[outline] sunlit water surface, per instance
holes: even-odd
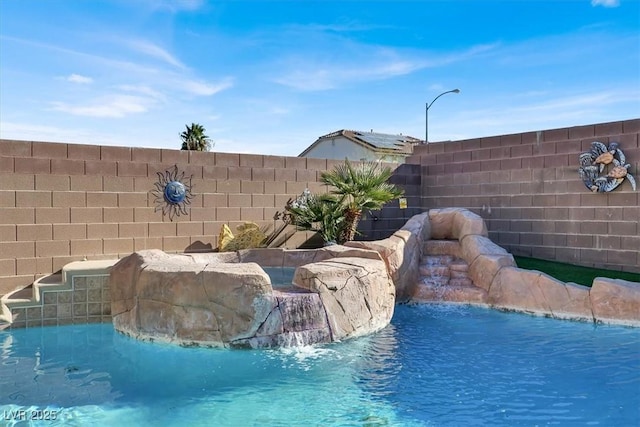
[[[116,333],[110,324],[36,328],[0,333],[0,425],[141,426],[291,426],[326,425],[349,426],[506,426],[567,425],[640,426],[640,329],[553,320],[468,307],[426,306],[398,306],[391,326],[372,336],[326,346],[253,351],[188,348],[141,342]],[[55,414],[55,420],[25,421],[29,416],[40,417]]]

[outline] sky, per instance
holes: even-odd
[[[319,137],[340,129],[402,134],[424,139],[427,103],[429,141],[457,140],[640,118],[640,0],[522,0],[306,1],[108,0],[0,0],[0,138],[9,139],[179,149],[186,124],[201,123],[214,143],[213,151],[296,156]],[[448,93],[430,104],[440,93],[457,88],[460,94]]]

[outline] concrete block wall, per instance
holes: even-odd
[[[362,235],[356,237],[356,240],[380,240],[388,237],[404,226],[409,219],[423,211],[421,203],[421,183],[420,166],[412,164],[386,164],[396,168],[389,182],[404,189],[404,197],[408,203],[406,208],[400,209],[399,201],[394,201],[385,206],[382,210],[376,212],[366,213],[358,228]]]
[[[136,250],[156,248],[169,252],[208,250],[217,247],[218,234],[223,224],[227,224],[235,232],[236,226],[251,220],[263,226],[280,225],[273,218],[277,211],[282,211],[289,198],[296,197],[306,188],[318,193],[328,190],[319,181],[320,173],[342,162],[332,160],[245,154],[192,152],[175,150],[4,140],[0,140],[0,295],[14,287],[32,283],[35,278],[58,271],[69,262],[84,259],[105,259],[124,256]],[[151,193],[160,173],[173,169],[174,164],[192,178],[194,196],[187,215],[174,218],[173,223],[159,211],[154,213],[155,199]],[[391,212],[375,227],[368,227],[378,235],[395,232],[398,221]],[[403,186],[407,183],[415,196],[413,203],[417,207],[420,187],[414,177],[404,178],[405,170],[401,169],[395,180]],[[312,233],[297,233],[287,246],[295,247],[310,237]]]
[[[450,142],[432,143],[418,147],[406,162],[420,166],[422,178],[422,205],[424,209],[447,207],[464,207],[482,216],[486,221],[491,239],[514,254],[590,266],[640,273],[640,119],[630,120]],[[593,193],[586,188],[577,173],[580,153],[590,150],[592,141],[619,142],[638,184],[638,191],[633,191],[628,181],[610,193]]]

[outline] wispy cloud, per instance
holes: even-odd
[[[373,62],[368,65],[357,66],[351,65],[346,65],[342,68],[336,64],[326,64],[315,69],[310,68],[295,70],[274,80],[279,84],[304,91],[318,91],[332,89],[355,82],[361,81],[382,80],[411,73],[411,72],[428,67],[426,63],[418,61],[395,59],[387,62],[381,61],[377,63]]]
[[[274,118],[280,116],[286,116],[290,114],[292,110],[291,105],[286,105],[272,99],[267,99],[255,98],[253,99],[247,99],[246,102],[250,115],[257,117],[265,117],[269,120],[273,120]]]
[[[280,67],[288,70],[281,75],[273,79],[276,83],[303,91],[319,91],[333,89],[345,85],[365,81],[381,80],[409,74],[427,68],[438,67],[462,61],[493,50],[498,44],[477,45],[465,51],[442,55],[431,54],[427,52],[404,52],[385,47],[369,46],[362,46],[358,49],[351,49],[359,54],[336,54],[334,58],[320,60],[299,55],[290,58]]]
[[[150,87],[145,85],[138,85],[122,84],[124,85],[119,85],[114,88],[126,92],[131,92],[141,94],[157,100],[162,101],[166,100],[166,96],[161,92]]]
[[[99,64],[110,67],[115,68],[129,72],[148,73],[154,73],[158,71],[153,68],[144,66],[130,61],[114,59],[106,56],[96,55],[92,53],[88,53],[77,50],[38,41],[0,35],[0,40],[4,40],[13,42],[28,46],[44,49],[59,53],[68,55],[86,60],[86,64]]]
[[[356,21],[344,21],[344,22],[329,24],[323,24],[313,23],[304,25],[302,24],[291,24],[285,27],[286,31],[298,32],[303,34],[310,32],[329,32],[342,33],[359,32],[382,29],[390,29],[394,26],[386,25],[380,25],[364,23]]]
[[[136,40],[132,41],[127,41],[127,45],[131,48],[136,51],[157,59],[179,68],[184,69],[188,68],[184,64],[167,51],[159,46],[153,43],[143,40]]]
[[[166,50],[151,42],[140,39],[133,41],[116,39],[115,42],[144,55],[139,55],[138,62],[132,62],[116,57],[101,56],[37,41],[23,39],[2,37],[3,39],[26,45],[48,50],[59,55],[66,55],[81,59],[86,67],[94,67],[99,64],[100,69],[110,68],[109,76],[104,79],[109,86],[96,84],[93,78],[77,73],[58,78],[72,83],[85,85],[92,84],[95,102],[87,103],[85,98],[75,101],[54,99],[50,104],[54,110],[80,116],[103,117],[123,117],[129,114],[136,114],[147,111],[149,106],[159,102],[166,103],[169,98],[178,99],[185,95],[211,96],[233,86],[233,78],[228,77],[216,82],[195,77],[190,69]],[[145,64],[145,55],[159,60],[172,66],[151,68]]]
[[[89,77],[80,75],[75,73],[66,77],[66,80],[73,83],[84,84],[89,84],[93,82],[93,79]]]
[[[146,85],[121,84],[110,88],[110,92],[116,90],[118,93],[100,96],[96,96],[92,101],[87,102],[83,99],[77,102],[67,102],[56,101],[49,103],[52,110],[72,115],[99,118],[123,118],[148,112],[151,108],[160,104],[166,104],[169,98],[174,99],[179,98],[179,94],[170,95],[171,89],[162,91]],[[183,83],[182,89],[193,95],[202,96],[211,96],[232,86],[232,79],[227,79],[215,84],[205,82],[188,80]],[[178,90],[180,88],[172,88]]]
[[[233,79],[227,78],[218,83],[209,83],[201,81],[192,80],[188,80],[183,83],[183,88],[190,93],[195,95],[202,96],[211,96],[233,86]]]
[[[582,108],[596,108],[600,109],[608,105],[626,101],[632,101],[640,99],[640,91],[617,91],[611,90],[584,94],[574,95],[547,100],[543,102],[524,106],[517,108],[514,110],[526,113],[567,110],[578,110]]]
[[[36,124],[31,121],[24,123],[12,121],[0,121],[0,138],[39,141],[66,142],[71,143],[90,143],[110,145],[117,145],[107,139],[102,137],[95,129],[89,130],[75,126],[71,127],[43,125]]]
[[[609,8],[617,7],[621,4],[619,0],[591,0],[591,5],[595,7],[597,6],[601,6]]]
[[[639,108],[640,90],[619,90],[613,89],[583,93],[576,93],[553,97],[545,96],[534,97],[528,102],[521,98],[516,106],[508,104],[501,104],[497,99],[492,107],[473,110],[460,111],[441,121],[439,128],[441,134],[450,133],[443,138],[459,139],[546,129],[551,129],[555,126],[560,127],[626,119],[631,118],[624,115],[625,111],[633,110],[632,104]]]
[[[120,94],[102,97],[89,104],[83,105],[74,105],[63,102],[51,102],[53,110],[80,116],[107,118],[121,118],[136,113],[143,113],[149,110],[150,99],[138,96]]]
[[[113,127],[111,123],[103,127],[92,125],[82,126],[87,120],[83,119],[80,123],[76,123],[72,126],[61,124],[54,125],[44,124],[38,124],[31,120],[27,122],[15,121],[0,121],[0,139],[13,139],[33,141],[41,141],[119,146],[129,146],[131,141],[135,139],[137,147],[157,147],[157,141],[162,140],[162,132],[154,134],[154,129],[138,128],[127,126],[125,131]]]
[[[145,2],[151,9],[156,10],[166,10],[174,13],[181,11],[194,11],[199,9],[206,4],[206,0],[145,0]]]

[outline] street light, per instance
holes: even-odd
[[[428,143],[428,113],[429,109],[438,98],[446,94],[451,93],[460,93],[460,90],[456,88],[452,90],[446,91],[440,94],[434,98],[431,102],[426,104],[425,121],[425,143]]]

